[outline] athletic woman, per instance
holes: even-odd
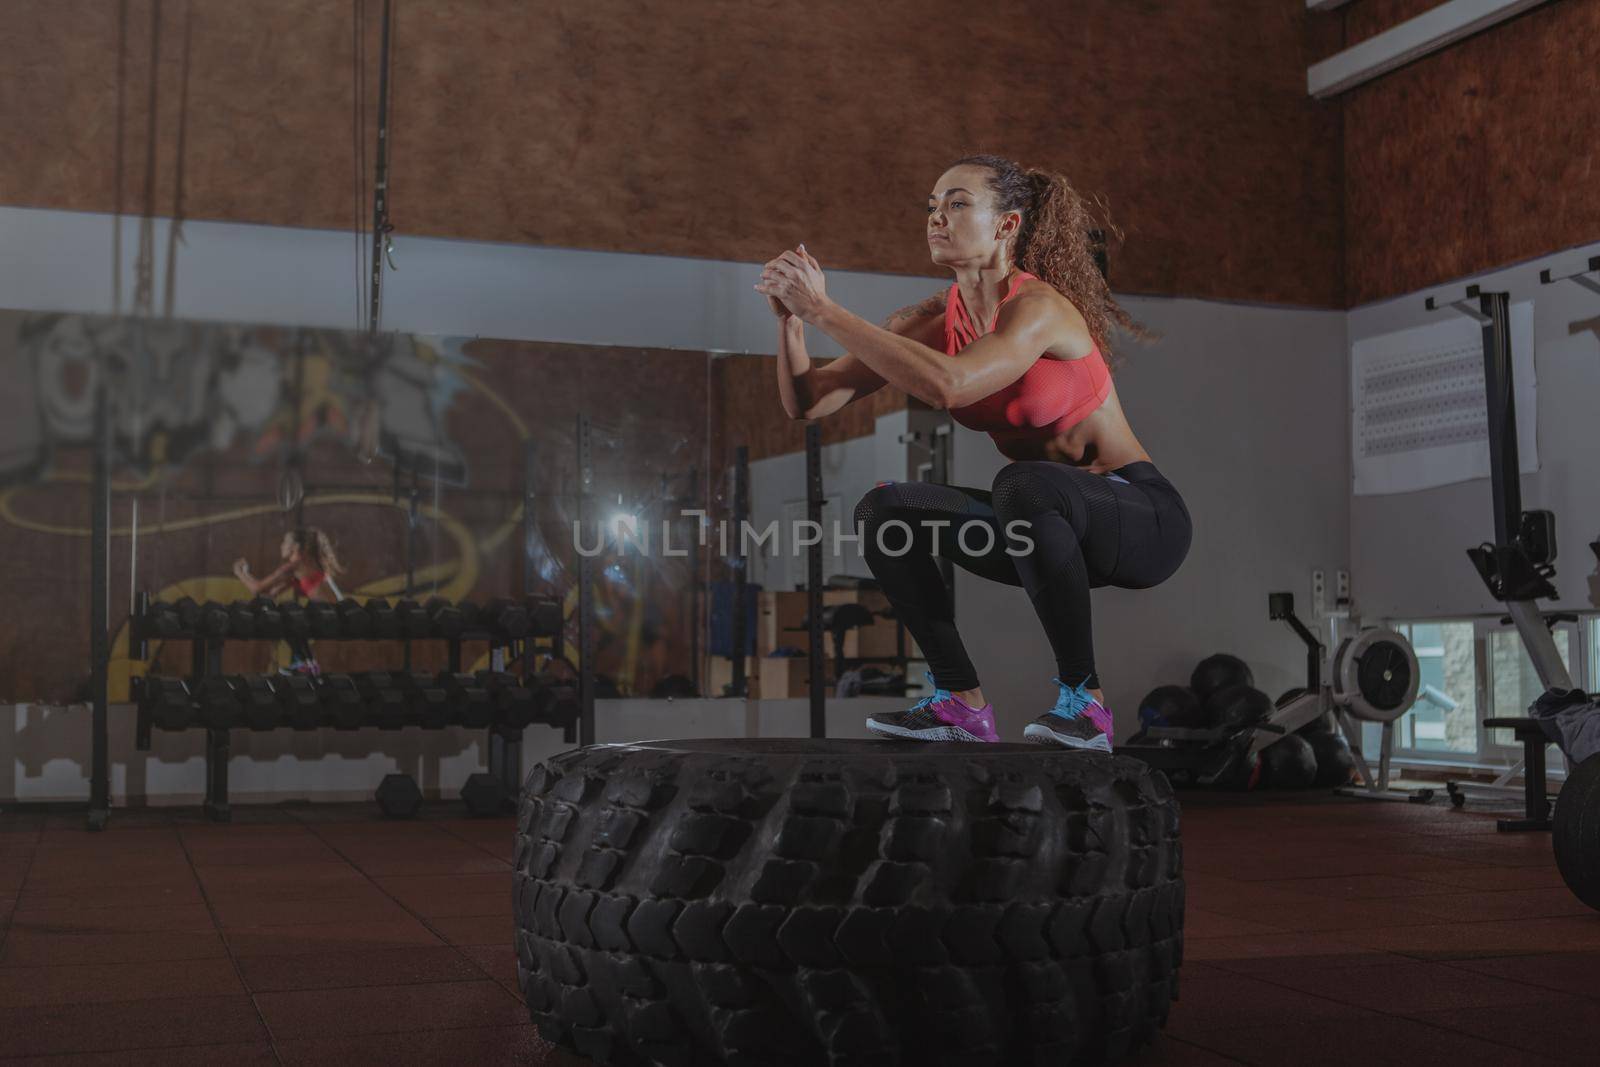
[[[283,563],[264,579],[252,576],[247,560],[241,558],[235,561],[233,568],[235,576],[253,595],[274,597],[291,589],[296,600],[321,598],[333,602],[338,600],[337,585],[332,578],[343,570],[326,533],[315,527],[301,527],[285,533],[280,550]],[[284,673],[320,675],[320,666],[314,658],[308,639],[296,636],[285,638],[293,658]]]
[[[962,642],[935,556],[947,558],[971,573],[1025,589],[1052,645],[1057,667],[1055,704],[1024,728],[1027,740],[1110,752],[1113,728],[1094,663],[1089,594],[1093,587],[1148,588],[1169,578],[1184,560],[1191,538],[1190,516],[1178,492],[1158,471],[1128,425],[1106,363],[1109,335],[1115,326],[1138,328],[1113,298],[1094,260],[1089,208],[1063,177],[991,156],[963,158],[940,177],[928,199],[926,235],[932,261],[955,274],[950,290],[895,313],[879,328],[829,300],[820,265],[802,246],[767,263],[757,287],[780,319],[778,389],[791,418],[821,419],[888,383],[991,438],[1010,463],[997,474],[989,490],[915,482],[882,482],[863,497],[854,512],[866,561],[928,660],[934,692],[904,712],[869,717],[867,727],[885,736],[934,741],[998,741],[993,712]],[[804,349],[805,322],[830,335],[849,354],[815,367]]]

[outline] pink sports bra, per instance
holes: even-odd
[[[1052,437],[1079,423],[1104,403],[1112,388],[1110,372],[1097,346],[1085,357],[1067,360],[1041,356],[1018,380],[992,394],[963,407],[951,409],[951,416],[965,427],[990,434],[1004,453],[1007,441],[1036,440]],[[962,299],[958,285],[952,285],[947,298],[945,318],[946,353],[953,356],[980,337]],[[1000,308],[1016,295],[1023,282],[1037,277],[1025,271],[1017,271],[994,316],[997,323]]]

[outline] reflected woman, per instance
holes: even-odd
[[[286,591],[292,591],[295,599],[324,599],[337,603],[340,594],[333,577],[343,570],[328,534],[316,527],[301,527],[285,533],[280,548],[281,564],[267,576],[258,578],[252,574],[247,560],[241,558],[235,561],[233,569],[235,576],[253,595],[274,598]],[[293,636],[286,638],[292,657],[290,665],[280,673],[319,676],[320,666],[314,657],[309,641],[302,637]]]

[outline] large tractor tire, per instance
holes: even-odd
[[[1166,779],[1137,760],[1034,746],[790,740],[694,740],[589,747],[558,756],[530,772],[519,808],[514,897],[519,983],[543,1037],[603,1064],[1078,1064],[1116,1060],[1153,1037],[1176,996],[1184,901],[1178,807]]]

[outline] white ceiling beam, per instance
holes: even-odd
[[[1450,0],[1426,12],[1307,68],[1308,95],[1321,99],[1329,98],[1380,76],[1539,5],[1548,0]]]

